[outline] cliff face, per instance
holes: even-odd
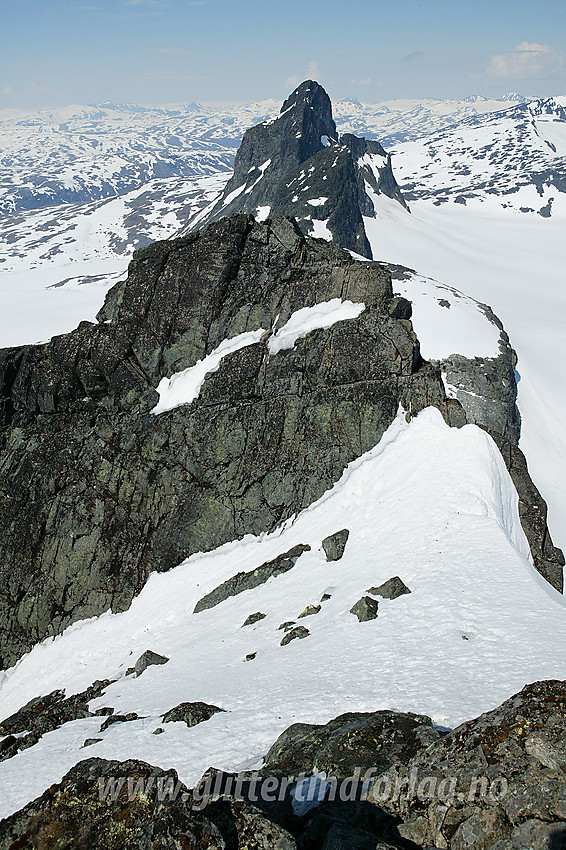
[[[332,116],[331,102],[325,90],[316,82],[309,80],[301,84],[283,104],[280,115],[274,120],[260,124],[246,131],[236,156],[233,175],[220,198],[201,217],[197,217],[190,227],[213,221],[240,211],[248,212],[261,219],[271,215],[294,216],[304,234],[330,236],[336,244],[371,259],[371,250],[365,231],[363,216],[375,216],[375,209],[367,191],[368,187],[377,194],[385,194],[406,206],[392,171],[390,158],[379,143],[366,141],[350,134],[339,138]]]
[[[272,529],[316,499],[339,478],[346,464],[376,444],[402,405],[412,412],[434,403],[453,425],[466,421],[459,403],[445,398],[439,371],[422,362],[410,319],[410,303],[392,294],[390,271],[377,264],[358,263],[332,244],[305,238],[295,223],[284,218],[261,224],[248,215],[238,215],[183,238],[150,246],[134,255],[127,282],[112,289],[95,325],[83,321],[75,331],[43,345],[4,350],[0,354],[0,385],[2,389],[2,428],[0,440],[0,576],[1,666],[9,665],[41,638],[58,632],[77,619],[127,607],[152,570],[167,570],[195,551],[210,550],[231,539]],[[159,381],[195,365],[228,338],[265,328],[255,342],[222,358],[218,370],[209,374],[195,400],[155,416]],[[272,352],[269,342],[295,311],[333,299],[366,304],[359,316],[311,332],[288,349]]]

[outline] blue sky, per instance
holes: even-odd
[[[403,97],[461,98],[475,93],[496,96],[512,90],[529,95],[566,94],[566,4],[561,0],[478,0],[465,2],[445,0],[372,0],[310,0],[151,0],[0,0],[0,107],[28,108],[105,101],[155,104],[182,101],[281,99],[304,77],[319,79],[335,100],[350,95],[367,102]]]

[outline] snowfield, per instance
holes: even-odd
[[[518,355],[518,404],[522,419],[521,447],[527,458],[532,477],[549,505],[549,525],[555,545],[566,548],[566,400],[561,389],[564,385],[562,352],[566,346],[566,293],[564,233],[566,222],[566,196],[561,196],[550,219],[502,209],[497,198],[479,199],[465,206],[453,203],[436,206],[431,200],[412,201],[410,214],[397,203],[383,196],[376,199],[377,217],[363,219],[375,258],[401,264],[490,306],[502,322]],[[487,354],[486,343],[478,333],[479,325],[452,323],[453,309],[435,308],[436,320],[432,314],[433,298],[423,296],[422,277],[418,276],[402,282],[394,280],[394,288],[414,302],[414,326],[420,341],[423,356],[435,358],[456,352],[469,357],[476,347],[478,355]],[[443,340],[452,333],[448,328],[461,329],[460,339],[452,337],[454,350],[449,353]],[[493,332],[495,341],[496,328],[485,322],[485,333]],[[437,298],[447,298],[441,287]]]
[[[450,430],[437,410],[429,407],[408,425],[402,411],[375,448],[352,463],[332,490],[273,534],[246,538],[209,553],[195,555],[170,572],[153,575],[127,612],[73,624],[63,635],[43,642],[4,675],[0,684],[0,716],[6,717],[34,696],[64,687],[69,695],[104,677],[118,679],[90,707],[114,706],[116,713],[138,712],[140,720],[114,724],[99,736],[102,717],[74,721],[44,736],[37,745],[0,764],[0,818],[12,813],[59,780],[72,765],[86,757],[137,758],[177,771],[190,787],[210,765],[229,770],[258,767],[273,740],[293,721],[325,722],[344,711],[407,710],[429,714],[438,725],[452,727],[498,704],[528,682],[543,678],[566,678],[566,600],[535,571],[518,517],[516,493],[492,438],[474,425]],[[196,601],[239,571],[249,571],[300,543],[311,545],[289,572],[194,615]],[[377,620],[360,623],[349,609],[371,587],[398,574],[412,592],[395,600],[380,600]],[[183,722],[161,724],[162,713],[181,702],[197,700],[214,704],[226,710],[190,730]],[[317,604],[324,593],[331,595],[318,614],[300,619],[310,636],[281,647],[280,623],[296,619],[308,604]],[[351,531],[342,560],[326,562],[321,539],[344,527]],[[171,658],[167,664],[148,668],[139,678],[123,674],[147,648]],[[268,616],[242,629],[246,617],[257,610]],[[86,749],[81,746],[87,737],[104,738]],[[161,725],[164,734],[151,734]]]

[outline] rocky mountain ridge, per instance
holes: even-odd
[[[465,422],[459,403],[446,399],[439,373],[423,363],[410,322],[410,304],[393,296],[390,275],[383,266],[358,263],[337,247],[305,238],[295,224],[282,218],[262,225],[249,216],[237,215],[189,236],[142,249],[133,260],[128,281],[111,289],[96,326],[83,321],[77,330],[43,345],[4,350],[1,355],[2,416],[0,482],[3,512],[2,658],[8,665],[35,642],[82,617],[127,607],[152,570],[167,570],[195,551],[211,550],[227,540],[271,529],[318,497],[338,478],[347,463],[377,443],[401,404],[411,412],[435,403],[451,423]],[[156,416],[151,413],[159,398],[155,389],[163,377],[191,368],[228,338],[266,327],[272,334],[298,310],[335,298],[366,304],[360,317],[307,335],[289,351],[270,356],[266,341],[258,341],[224,358],[218,371],[209,375],[194,403]]]

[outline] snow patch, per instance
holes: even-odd
[[[159,402],[151,411],[155,416],[184,404],[189,404],[197,398],[203,383],[208,374],[217,371],[223,358],[232,353],[259,341],[265,332],[263,328],[254,331],[242,333],[230,339],[226,339],[212,352],[193,366],[173,375],[169,378],[163,378],[157,388],[160,398]]]
[[[286,323],[269,339],[268,346],[270,354],[275,354],[282,350],[292,349],[298,339],[304,337],[313,330],[328,328],[340,321],[356,318],[363,312],[365,306],[364,302],[355,304],[350,301],[336,298],[313,306],[302,308],[294,312]]]

